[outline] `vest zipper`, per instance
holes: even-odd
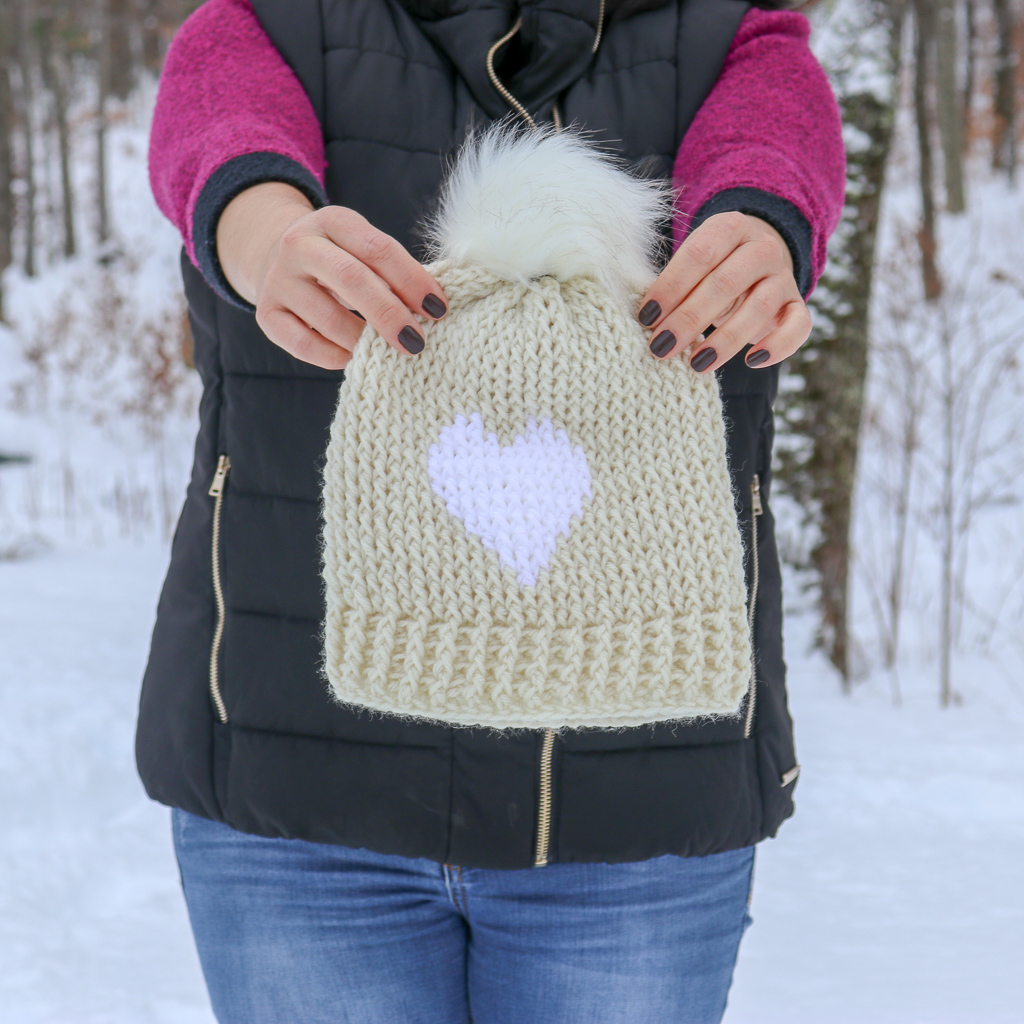
[[[494,67],[494,58],[497,50],[511,39],[519,30],[522,24],[522,18],[519,17],[511,29],[491,46],[487,53],[486,60],[486,67],[488,75],[495,88],[512,108],[523,117],[532,129],[537,129],[536,123],[527,110],[504,85],[497,76]]]
[[[754,625],[759,584],[759,562],[757,521],[763,510],[760,492],[759,474],[755,474],[751,484],[752,505],[751,528],[752,560],[752,585],[748,613],[748,623],[752,653],[751,672],[744,732],[744,738],[749,738],[751,734],[756,700],[756,670],[753,662],[754,640]]]
[[[592,48],[592,54],[596,53],[602,37],[605,13],[605,8],[606,4],[605,0],[599,0],[599,12],[598,23]]]
[[[548,853],[550,833],[552,794],[552,764],[555,733],[554,729],[545,729],[540,761],[540,790],[539,794],[537,840],[534,866],[545,866],[548,862]]]
[[[524,106],[499,79],[494,67],[494,61],[497,51],[517,33],[523,24],[520,16],[511,29],[491,46],[486,57],[486,68],[490,81],[503,98],[527,123],[532,129],[537,130],[537,124]],[[597,26],[591,53],[596,53],[602,37],[605,17],[606,0],[599,0],[599,13]],[[553,104],[552,117],[556,131],[561,132],[563,127],[561,116],[557,104]]]
[[[215,499],[213,513],[211,539],[211,551],[212,577],[217,613],[217,620],[211,647],[209,674],[209,686],[210,694],[220,722],[226,724],[228,720],[226,708],[220,691],[219,678],[219,651],[225,623],[225,607],[220,568],[220,523],[225,483],[230,467],[230,461],[228,455],[220,455],[215,473],[208,492]]]

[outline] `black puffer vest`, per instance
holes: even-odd
[[[758,675],[748,718],[654,725],[620,731],[580,730],[556,736],[539,730],[498,733],[361,713],[333,705],[320,670],[319,492],[322,462],[342,375],[299,362],[265,339],[251,315],[217,297],[187,260],[182,260],[203,393],[192,480],[173,545],[142,692],[136,751],[142,779],[153,798],[259,835],[293,837],[476,867],[521,868],[549,862],[642,860],[664,854],[701,855],[746,846],[774,833],[790,812],[795,761],[784,687],[779,566],[768,499],[776,371],[752,371],[736,358],[720,372],[733,477],[753,593]],[[256,0],[256,12],[310,95],[325,132],[329,200],[356,209],[423,259],[415,226],[433,206],[445,165],[469,126],[508,114],[509,104],[487,71],[487,53],[516,21],[512,0],[452,0],[415,15],[396,0]],[[494,62],[502,85],[539,121],[549,121],[555,103],[565,123],[578,122],[648,174],[668,175],[683,133],[714,80],[746,5],[735,0],[671,0],[665,6],[605,24],[595,53],[599,0],[523,0],[518,55]],[[757,571],[748,545],[756,522]],[[762,515],[751,515],[758,480]]]

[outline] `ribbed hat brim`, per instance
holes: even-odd
[[[337,701],[402,716],[462,725],[507,728],[618,727],[712,715],[737,716],[748,688],[751,665],[732,637],[744,624],[721,622],[718,614],[707,615],[703,622],[678,616],[584,625],[549,625],[482,620],[466,622],[359,612],[351,608],[335,607],[326,620],[327,673]]]

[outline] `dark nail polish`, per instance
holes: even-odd
[[[652,353],[659,358],[667,354],[674,347],[676,340],[675,336],[671,331],[665,330],[657,335],[651,342],[649,347]]]
[[[661,308],[659,303],[655,300],[650,300],[643,306],[638,315],[639,322],[646,327],[650,326],[661,316]]]
[[[428,294],[422,301],[422,306],[428,315],[436,319],[442,318],[447,311],[447,306],[440,298],[433,294]]]
[[[760,365],[770,358],[770,353],[764,349],[759,349],[748,354],[746,358],[746,364],[751,367],[755,367]]]
[[[698,372],[702,372],[715,362],[717,355],[716,350],[711,347],[707,347],[700,350],[691,360],[690,364],[693,369]]]
[[[399,333],[398,338],[401,344],[405,347],[407,351],[413,354],[418,354],[423,350],[425,342],[421,335],[413,328],[409,326],[405,326]]]

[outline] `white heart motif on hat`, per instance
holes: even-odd
[[[461,414],[440,432],[439,439],[428,450],[428,474],[434,492],[444,500],[449,513],[463,522],[466,531],[498,554],[501,564],[515,570],[520,587],[535,586],[541,570],[547,568],[560,536],[569,536],[572,517],[582,518],[584,498],[591,499],[591,477],[586,454],[581,446],[573,446],[565,430],[556,428],[550,419],[527,419],[524,431],[516,435],[510,445],[502,445],[495,433],[485,433],[482,415],[476,411],[467,418]]]

